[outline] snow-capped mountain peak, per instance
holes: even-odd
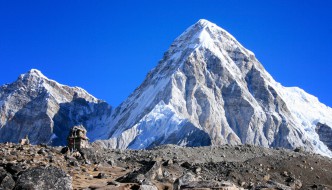
[[[290,93],[289,89],[280,86],[267,72],[252,52],[243,47],[231,34],[209,21],[202,19],[190,27],[175,40],[156,68],[151,71],[141,86],[135,90],[128,99],[115,109],[109,133],[110,140],[104,143],[113,148],[144,148],[167,143],[171,143],[192,146],[192,139],[196,139],[195,145],[239,144],[251,144],[269,147],[284,147],[289,148],[300,147],[326,155],[332,155],[325,145],[314,136],[306,131],[306,127],[300,121],[310,117],[298,113],[288,96],[296,97]],[[162,133],[160,127],[160,123],[167,123]],[[156,119],[151,122],[151,116],[158,115]],[[328,108],[321,112],[331,113]],[[313,129],[316,123],[309,122]],[[151,136],[146,135],[148,130]]]
[[[36,69],[32,69],[25,74],[22,75],[32,75],[37,76],[43,78],[48,78],[43,74],[42,73],[42,72]]]
[[[217,26],[215,24],[205,19],[199,19],[197,23],[195,24],[198,24],[204,27],[209,25],[210,27],[212,25]]]

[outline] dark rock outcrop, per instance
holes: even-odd
[[[332,128],[325,124],[319,123],[317,123],[316,131],[319,136],[319,138],[331,151],[332,149]]]
[[[15,187],[15,182],[12,177],[12,175],[7,172],[7,171],[2,168],[0,168],[0,189],[3,190],[9,190],[13,189],[14,185]]]
[[[17,181],[14,189],[16,190],[25,189],[42,189],[67,190],[71,190],[72,186],[71,177],[67,176],[65,172],[58,168],[51,166],[49,167],[39,167],[31,168],[23,172],[19,177]]]

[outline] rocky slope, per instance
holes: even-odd
[[[84,90],[77,87],[69,87],[58,83],[45,77],[42,73],[37,70],[33,69],[27,73],[22,75],[13,84],[4,85],[0,87],[0,142],[17,142],[28,134],[31,143],[36,144],[45,143],[55,145],[65,145],[69,130],[73,125],[83,124],[90,133],[90,137],[93,141],[97,138],[101,128],[104,128],[111,113],[111,107],[106,103],[93,97]]]
[[[304,152],[299,149],[294,151],[283,149],[271,149],[246,145],[185,148],[172,145],[166,145],[149,150],[113,150],[96,147],[82,150],[81,154],[65,152],[62,147],[36,146],[27,145],[23,146],[9,143],[10,144],[0,144],[0,189],[112,189],[195,189],[199,188],[229,190],[252,189],[277,189],[281,190],[300,189],[332,189],[332,174],[330,170],[332,166],[332,159],[322,156]]]
[[[283,147],[288,148],[303,147],[307,150],[314,151],[321,154],[332,156],[331,152],[324,143],[320,141],[315,129],[317,122],[332,124],[332,109],[322,104],[314,97],[297,88],[287,88],[276,82],[267,72],[252,52],[246,49],[230,34],[216,25],[206,20],[200,20],[176,39],[157,66],[147,76],[145,80],[113,113],[111,124],[108,133],[105,133],[104,139],[111,138],[106,141],[99,141],[107,147],[119,148],[141,149],[169,143],[184,146],[218,145],[225,144],[250,144],[268,147]]]

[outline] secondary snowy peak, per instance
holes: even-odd
[[[269,147],[284,147],[289,148],[300,147],[326,155],[332,155],[325,144],[319,140],[318,135],[312,132],[318,122],[331,120],[331,114],[330,108],[321,106],[319,102],[310,101],[312,111],[326,113],[315,120],[305,112],[299,111],[296,107],[301,100],[297,97],[298,92],[293,93],[292,89],[283,87],[270,76],[252,52],[243,47],[231,34],[209,21],[202,19],[190,27],[175,40],[155,69],[150,71],[143,83],[113,112],[111,124],[108,135],[110,139],[104,144],[113,148],[145,148],[170,143],[188,146],[230,144],[251,144]]]
[[[25,74],[21,74],[17,81],[15,83],[21,85],[25,87],[30,90],[43,89],[47,91],[52,95],[56,95],[53,97],[55,97],[59,98],[56,100],[60,103],[64,101],[69,101],[71,97],[75,94],[75,97],[79,97],[84,98],[91,102],[96,102],[101,101],[96,98],[83,89],[79,87],[72,87],[65,85],[59,83],[54,80],[50,79],[47,77],[40,71],[36,69],[32,69]],[[65,94],[60,94],[63,93]]]
[[[76,87],[71,87],[57,83],[56,81],[49,79],[36,69],[33,69],[28,72],[19,76],[19,77],[14,83],[0,86],[0,142],[10,141],[11,142],[16,142],[27,134],[32,143],[47,143],[55,145],[64,145],[66,142],[66,138],[70,128],[75,125],[82,124],[87,128],[89,137],[94,140],[102,134],[106,127],[111,112],[111,108],[106,102],[99,100],[80,88]]]

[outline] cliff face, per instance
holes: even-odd
[[[107,120],[111,113],[111,107],[106,103],[93,97],[84,90],[76,87],[69,87],[58,83],[45,77],[42,73],[34,69],[20,76],[14,83],[0,87],[0,142],[17,142],[27,134],[32,144],[36,144],[43,143],[55,145],[65,145],[69,129],[75,125],[82,124],[90,131],[93,140],[98,135],[99,129],[105,127]]]
[[[319,123],[317,123],[316,132],[318,133],[320,141],[322,141],[332,152],[332,128],[325,124]]]

